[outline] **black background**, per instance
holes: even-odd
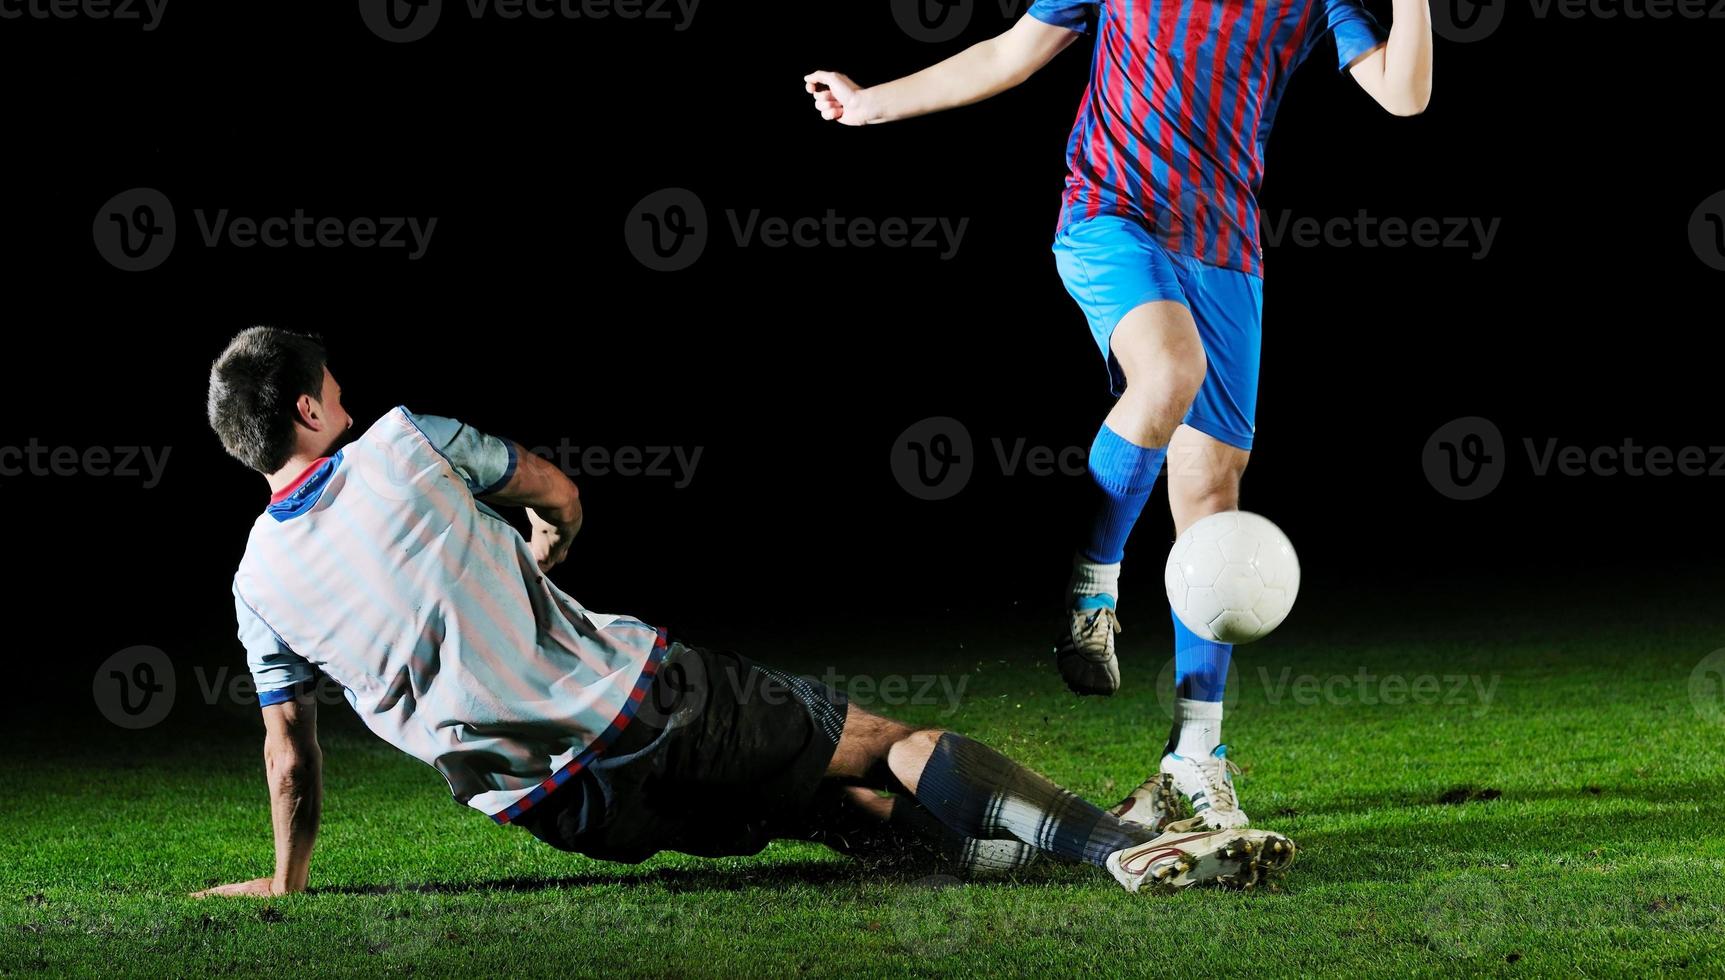
[[[201,5],[179,0],[154,30],[91,20],[0,20],[11,204],[1,232],[8,307],[2,444],[173,447],[160,486],[110,475],[0,477],[13,661],[86,697],[93,666],[120,647],[151,643],[181,662],[240,664],[227,585],[267,488],[223,452],[202,418],[207,367],[231,334],[255,322],[321,332],[360,425],[399,403],[537,445],[701,447],[694,480],[579,476],[589,523],[558,580],[586,603],[722,638],[856,633],[910,643],[928,615],[988,619],[1013,606],[1057,612],[1084,481],[1000,474],[988,441],[1086,447],[1109,403],[1100,360],[1049,253],[1071,120],[1086,78],[1090,42],[1082,40],[1019,90],[966,110],[864,130],[823,123],[809,107],[800,76],[827,67],[871,84],[916,69],[1008,25],[987,1],[958,42],[923,44],[898,29],[888,4],[703,4],[686,31],[656,20],[474,20],[456,3],[425,40],[391,45],[370,33],[352,5]],[[1698,261],[1685,230],[1693,211],[1725,184],[1717,153],[1719,21],[1534,18],[1527,4],[1509,4],[1501,30],[1471,45],[1437,41],[1435,100],[1423,117],[1392,118],[1333,67],[1328,41],[1293,79],[1269,145],[1265,214],[1502,219],[1492,250],[1273,246],[1267,256],[1265,344],[1257,443],[1242,505],[1277,519],[1301,549],[1308,604],[1401,603],[1434,586],[1483,598],[1566,583],[1693,581],[1719,552],[1718,478],[1534,477],[1521,443],[1718,445],[1714,342],[1724,275]],[[436,216],[429,251],[203,247],[193,210],[243,215]],[[725,212],[822,217],[829,208],[846,217],[968,217],[966,238],[950,262],[928,249],[737,248]],[[1420,467],[1427,438],[1446,421],[1477,414],[1502,429],[1510,456],[1502,485],[1482,501],[1456,502],[1435,491]],[[973,481],[949,501],[917,500],[897,484],[888,460],[898,433],[932,415],[963,421],[981,453]],[[694,190],[713,223],[706,253],[686,272],[650,272],[624,247],[623,226],[637,201],[666,186]],[[126,274],[93,247],[91,222],[108,199],[136,186],[160,189],[176,206],[180,237],[159,269]],[[1169,526],[1160,489],[1128,553],[1127,598],[1154,622]]]

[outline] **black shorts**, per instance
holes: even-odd
[[[801,833],[843,729],[847,703],[844,695],[825,685],[758,664],[734,653],[673,644],[636,716],[604,754],[514,820],[539,839],[560,849],[610,861],[639,862],[664,849],[710,857],[757,854],[771,839]]]

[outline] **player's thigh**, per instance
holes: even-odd
[[[697,708],[693,714],[675,713],[677,738],[671,743],[671,768],[681,783],[703,792],[734,789],[749,792],[792,771],[801,773],[797,783],[819,778],[844,735],[848,705],[844,695],[815,680],[770,667],[729,650],[692,647],[683,659],[692,668],[686,676],[689,690],[684,699]]]
[[[1070,224],[1057,233],[1053,247],[1057,268],[1068,292],[1085,315],[1094,340],[1107,365],[1112,394],[1123,394],[1131,370],[1148,380],[1150,371],[1167,369],[1171,350],[1202,361],[1175,261],[1142,225],[1130,218],[1104,214]]]
[[[1156,300],[1137,305],[1124,316],[1112,334],[1111,349],[1127,380],[1128,386],[1143,385],[1190,392],[1201,385],[1207,372],[1207,360],[1193,316],[1185,302]]]

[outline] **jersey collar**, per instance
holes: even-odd
[[[300,515],[316,504],[329,478],[340,464],[343,452],[339,451],[332,456],[320,458],[307,467],[293,482],[272,494],[267,512],[279,522]]]

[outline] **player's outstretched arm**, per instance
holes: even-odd
[[[547,460],[516,445],[517,468],[506,485],[483,498],[490,503],[525,506],[533,529],[531,547],[540,570],[546,572],[566,558],[572,541],[579,532],[583,521],[583,512],[577,487],[569,477]]]
[[[303,694],[262,708],[266,729],[264,753],[274,832],[276,862],[274,875],[192,892],[192,897],[225,896],[272,896],[304,891],[307,887],[310,860],[319,827],[322,796],[322,757],[316,734],[316,701],[310,694]]]
[[[888,122],[923,115],[982,101],[1021,84],[1079,36],[1078,32],[1046,23],[1026,14],[1004,33],[976,44],[951,57],[917,73],[876,86],[862,87],[843,74],[822,70],[804,76],[805,86],[822,118],[853,126]]]
[[[1393,0],[1393,19],[1387,42],[1349,66],[1349,71],[1363,89],[1386,110],[1398,116],[1411,116],[1423,112],[1429,103],[1433,86],[1433,41],[1428,0]]]

